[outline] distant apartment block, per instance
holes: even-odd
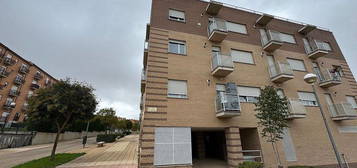
[[[15,123],[21,122],[27,118],[25,113],[28,107],[27,99],[36,94],[36,90],[42,87],[47,87],[51,85],[57,80],[36,65],[20,56],[10,49],[4,45],[5,44],[0,43],[0,109],[0,125],[8,127]]]
[[[140,121],[139,166],[143,168],[150,167],[203,167],[208,164],[216,168],[225,167],[235,168],[244,161],[255,161],[264,163],[265,167],[277,167],[272,146],[261,137],[261,129],[257,124],[255,105],[261,89],[268,85],[275,86],[279,95],[288,97],[289,103],[289,128],[285,130],[283,140],[277,144],[283,166],[300,165],[309,165],[335,168],[337,162],[324,126],[317,102],[318,96],[343,160],[351,167],[357,167],[357,106],[356,102],[357,84],[347,63],[332,33],[327,29],[213,1],[191,0],[152,0],[150,24],[147,25],[141,84],[142,99],[140,104],[141,110]],[[316,73],[320,80],[315,85],[318,91],[315,96],[310,85],[304,83],[303,76],[308,73]]]

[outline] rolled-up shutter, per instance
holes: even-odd
[[[304,92],[298,92],[299,99],[301,100],[312,101],[316,101],[316,98],[314,93]]]
[[[238,87],[238,94],[241,96],[246,96],[259,97],[260,95],[260,88],[251,87],[239,86]]]
[[[187,83],[186,81],[170,80],[168,82],[168,93],[170,94],[183,95],[187,95]]]
[[[174,10],[169,10],[169,16],[172,16],[173,17],[185,19],[185,13],[180,11]]]

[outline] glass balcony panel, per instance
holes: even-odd
[[[219,112],[223,112],[228,111],[226,112],[240,111],[240,105],[238,97],[238,95],[228,94],[224,92],[219,92],[218,94],[217,92],[216,103],[216,109],[217,113]]]
[[[233,64],[232,57],[227,55],[217,54],[213,54],[212,57],[212,70],[213,70],[219,67],[233,68]]]
[[[211,35],[213,31],[227,32],[226,21],[222,19],[216,18],[212,18],[208,26],[209,34]]]

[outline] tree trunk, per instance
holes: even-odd
[[[58,130],[57,134],[56,135],[56,136],[52,150],[50,159],[52,162],[55,158],[55,152],[57,147],[58,141],[61,131],[62,130]]]
[[[281,162],[279,154],[277,148],[275,146],[275,142],[272,142],[272,145],[275,157],[276,157],[276,160],[278,164],[278,168],[279,167],[281,166]]]

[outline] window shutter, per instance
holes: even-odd
[[[247,30],[245,25],[233,23],[231,22],[226,22],[226,24],[228,31],[230,31],[240,33],[247,34]]]
[[[306,69],[303,61],[301,60],[287,59],[287,61],[290,65],[293,70],[307,71],[306,70]]]
[[[260,89],[258,88],[250,87],[238,86],[238,94],[241,96],[246,96],[259,97],[260,93]]]
[[[298,92],[299,99],[302,100],[312,101],[316,101],[316,98],[314,93],[304,92]]]
[[[357,106],[356,99],[352,96],[346,96],[347,102],[351,104],[353,108],[357,108]]]
[[[187,95],[187,83],[186,81],[170,80],[168,82],[168,93],[171,94],[176,94]]]
[[[240,62],[245,63],[254,64],[254,62],[253,57],[251,52],[240,51],[236,50],[231,50],[232,61],[233,60],[235,62]]]
[[[173,17],[185,19],[185,13],[180,11],[174,10],[169,10],[169,16],[173,16]]]

